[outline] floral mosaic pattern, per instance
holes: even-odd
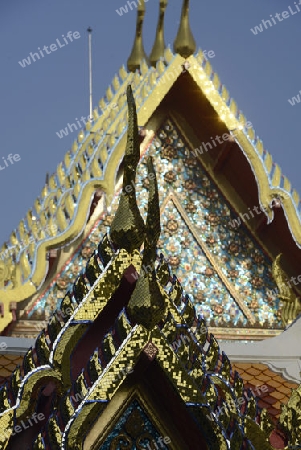
[[[181,283],[186,293],[192,296],[197,313],[202,315],[207,319],[211,319],[215,326],[221,325],[222,319],[224,314],[229,315],[236,324],[239,320],[243,321],[244,317],[242,313],[220,279],[209,261],[189,230],[172,201],[168,201],[162,217],[162,223],[166,224],[163,228],[160,242],[162,253],[169,255],[168,260],[171,267]],[[181,232],[181,237],[179,238],[178,232]]]
[[[239,228],[233,229],[229,222],[237,217],[237,214],[195,157],[171,120],[167,120],[158,132],[147,151],[142,157],[137,170],[137,200],[142,216],[146,217],[148,194],[148,185],[146,164],[147,155],[153,156],[158,183],[161,205],[171,191],[178,200],[188,218],[187,224],[173,202],[168,200],[161,213],[161,234],[157,249],[167,258],[172,270],[180,280],[187,294],[190,295],[198,313],[206,317],[210,326],[250,326],[235,300],[230,294],[189,229],[191,223],[198,234],[198,238],[204,242],[223,273],[243,300],[254,316],[257,327],[279,328],[281,324],[279,300],[267,296],[269,291],[277,288],[271,274],[271,261],[254,238],[243,224]],[[79,272],[84,268],[88,258],[97,247],[100,240],[107,231],[118,204],[117,195],[111,207],[111,215],[100,221],[89,237],[81,246],[50,289],[37,303],[31,313],[45,310],[47,315],[58,307],[66,289],[71,286]]]
[[[127,448],[135,450],[154,448],[154,444],[160,436],[159,432],[157,430],[148,417],[146,413],[137,400],[134,400],[132,404],[127,409],[117,423],[115,427],[106,440],[101,446],[99,450],[109,450]],[[161,449],[168,450],[168,446],[161,442],[160,447]]]

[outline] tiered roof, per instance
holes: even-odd
[[[137,36],[128,65],[135,73],[122,68],[115,76],[107,90],[105,98],[101,99],[98,107],[93,112],[93,122],[88,122],[58,167],[56,173],[51,176],[33,206],[11,235],[10,242],[3,245],[1,252],[3,259],[0,263],[3,269],[0,275],[1,299],[3,303],[3,317],[0,317],[0,326],[2,330],[10,323],[17,303],[36,294],[45,279],[48,265],[46,255],[52,249],[56,249],[73,241],[84,231],[91,204],[91,198],[98,188],[109,198],[113,197],[115,186],[115,174],[124,150],[126,131],[126,86],[131,83],[137,105],[139,126],[144,126],[174,85],[185,67],[186,72],[191,76],[199,90],[205,97],[229,130],[235,130],[235,139],[253,171],[258,187],[259,203],[266,212],[269,223],[273,220],[274,212],[270,205],[275,199],[280,200],[291,234],[297,246],[301,247],[301,204],[299,196],[270,155],[264,148],[254,129],[246,126],[247,121],[219,79],[201,50],[194,55],[194,44],[188,31],[188,2],[184,2],[181,24],[175,47],[178,53],[174,54],[170,49],[166,49],[162,35],[164,11],[168,2],[160,1],[160,19],[151,60],[153,67],[149,67],[142,59],[144,54],[141,34],[144,12],[143,1],[138,9]]]
[[[258,410],[258,403],[252,392],[246,390],[238,373],[233,371],[226,355],[220,352],[216,339],[208,333],[205,321],[197,315],[190,299],[184,295],[181,285],[162,257],[156,262],[156,243],[160,233],[160,219],[157,184],[151,160],[148,164],[149,186],[148,216],[145,226],[135,201],[135,189],[127,189],[134,179],[139,156],[138,133],[134,100],[128,87],[129,114],[128,141],[124,161],[124,184],[119,206],[110,228],[110,234],[103,237],[96,252],[92,255],[84,271],[62,301],[61,305],[24,358],[21,368],[15,370],[9,382],[0,391],[0,428],[7,431],[0,436],[0,449],[18,449],[30,444],[33,449],[65,449],[106,448],[113,438],[112,429],[122,432],[122,438],[132,443],[138,438],[142,421],[147,422],[148,432],[144,434],[144,445],[163,430],[180,439],[169,444],[172,449],[191,448],[240,449],[272,450],[276,448],[296,448],[299,443],[301,386],[294,392],[288,405],[283,411],[278,428],[269,420],[267,412]],[[161,424],[150,405],[156,403],[156,394],[164,410],[172,399],[172,407],[181,410],[173,427],[164,416]],[[45,418],[30,427],[27,420],[34,413]],[[21,425],[24,429],[19,435],[16,427]],[[152,391],[146,399],[146,387]],[[135,424],[135,429],[129,424],[130,418]],[[185,420],[186,432],[181,424]],[[113,439],[117,446],[118,435]]]
[[[67,281],[60,278],[60,295],[53,294],[53,305],[60,306],[34,344],[10,379],[9,375],[20,360],[11,355],[1,356],[1,375],[6,382],[1,391],[0,416],[2,448],[23,449],[26,442],[34,448],[81,448],[81,440],[86,437],[85,448],[109,448],[108,422],[114,421],[118,433],[129,431],[134,421],[148,430],[148,436],[173,435],[172,449],[203,445],[203,438],[214,448],[300,448],[301,410],[301,390],[263,365],[240,362],[232,366],[198,312],[202,297],[195,307],[184,293],[190,284],[187,275],[193,272],[189,267],[175,271],[182,282],[170,274],[177,266],[175,261],[169,267],[163,257],[158,258],[152,278],[145,279],[146,256],[138,248],[124,247],[124,229],[135,231],[131,224],[127,227],[122,219],[113,233],[115,246],[103,235],[112,218],[104,213],[114,197],[116,175],[125,146],[127,127],[126,92],[130,83],[136,100],[139,126],[148,124],[142,153],[153,144],[170,163],[175,149],[168,147],[168,140],[186,154],[194,147],[186,146],[182,127],[183,117],[164,113],[154,128],[149,122],[164,101],[169,108],[177,88],[183,88],[193,80],[193,95],[203,98],[233,137],[256,179],[261,207],[265,209],[269,223],[275,222],[272,202],[282,205],[286,226],[299,249],[301,245],[300,223],[301,207],[299,197],[256,135],[219,79],[201,51],[196,52],[188,21],[188,0],[184,1],[181,22],[174,53],[164,47],[163,20],[167,1],[161,0],[156,40],[150,59],[151,69],[143,59],[142,27],[144,15],[144,3],[139,5],[136,38],[127,69],[122,67],[93,113],[94,121],[87,123],[54,175],[49,178],[39,198],[2,249],[4,262],[0,261],[1,313],[0,326],[3,330],[14,317],[17,304],[33,296],[30,308],[35,309],[37,300],[43,310],[41,286],[47,272],[46,255],[52,250],[80,240],[83,232],[88,236],[87,222],[92,210],[91,199],[96,190],[102,196],[104,221],[92,241],[101,243],[85,264],[89,248],[81,247],[83,257],[79,265],[76,252],[66,264],[73,274]],[[268,305],[249,301],[247,289],[242,302],[226,279],[220,259],[219,275],[241,310],[226,311],[222,319],[226,321],[223,337],[240,338],[242,330],[235,321],[241,313],[248,320],[246,332],[258,339],[279,333],[280,322],[274,321],[274,330],[262,330],[262,336],[254,328],[273,313]],[[196,265],[206,256],[213,267],[217,268],[213,255],[208,252],[207,241],[194,228],[194,204],[171,193],[161,206],[161,214],[170,217],[170,235],[174,232],[176,213],[194,230],[192,239],[184,244],[196,251],[194,261]],[[220,323],[219,289],[206,295],[206,301],[215,301],[213,326]],[[18,434],[13,428],[25,422],[35,412],[46,418]],[[269,390],[256,399],[250,391],[264,382]],[[172,417],[181,434],[165,422],[168,411],[172,416],[174,410],[182,412]],[[152,193],[150,203],[155,212],[155,186],[145,185]],[[216,214],[209,211],[209,221],[214,232]],[[155,236],[158,230],[149,220],[147,227]],[[267,413],[259,409],[265,407],[275,421],[270,423]],[[194,249],[193,238],[197,240],[202,251]],[[184,165],[196,164],[187,155]],[[59,299],[67,284],[68,290],[60,304]],[[206,289],[216,289],[208,278]],[[123,211],[132,211],[133,199]],[[137,191],[143,200],[140,209],[146,201],[138,186]],[[289,399],[288,403],[281,414],[281,405]],[[154,258],[153,247],[147,257]],[[150,389],[155,398],[146,397]],[[184,430],[182,424],[183,416],[187,419]],[[132,430],[127,439],[135,439]],[[160,247],[165,252],[166,241]],[[216,165],[224,164],[221,157]],[[140,298],[148,300],[140,305]]]

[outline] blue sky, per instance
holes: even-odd
[[[77,118],[89,115],[88,72],[88,39],[86,30],[89,25],[93,28],[93,106],[98,105],[114,75],[127,60],[132,47],[136,17],[136,10],[130,11],[121,17],[115,11],[126,4],[126,0],[12,0],[0,0],[0,52],[1,56],[0,87],[1,140],[0,155],[0,183],[1,201],[0,244],[8,239],[10,234],[31,207],[44,186],[46,172],[53,173],[76,137],[76,131],[61,139],[55,134]],[[252,122],[257,133],[298,192],[301,193],[300,154],[301,102],[293,106],[287,101],[301,91],[301,26],[301,14],[297,10],[293,0],[270,0],[247,2],[239,0],[191,0],[191,25],[198,47],[208,51],[213,50],[216,56],[209,61],[248,120]],[[144,32],[145,49],[149,55],[153,44],[157,20],[159,0],[148,0]],[[166,43],[172,45],[178,29],[182,0],[170,0],[167,11],[165,33]],[[46,45],[50,54],[23,68],[17,63]],[[255,35],[249,30],[260,24],[262,19],[270,19],[271,14],[276,24]],[[79,32],[81,37],[66,45],[62,35],[67,36],[68,31]],[[274,15],[288,10],[289,17],[279,22]],[[10,154],[20,154],[20,160],[11,164],[6,157]],[[50,53],[49,46],[60,40],[62,47]]]

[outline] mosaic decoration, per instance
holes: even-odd
[[[116,424],[114,429],[110,434],[105,441],[99,448],[99,450],[118,450],[122,448],[129,448],[132,450],[138,450],[154,448],[154,443],[160,435],[156,428],[149,418],[144,410],[137,400],[134,400],[122,415]],[[162,450],[168,450],[168,447],[163,443],[161,446]]]
[[[149,448],[151,441],[159,441],[158,430],[153,424],[157,420],[150,409],[147,414],[138,401],[133,403],[129,386],[136,387],[147,374],[143,352],[149,354],[148,365],[155,364],[159,366],[155,389],[164,380],[171,386],[163,394],[165,402],[177,396],[183,407],[180,418],[183,424],[189,424],[189,417],[194,419],[194,434],[173,425],[168,426],[172,447],[177,448],[175,432],[188,436],[187,446],[197,449],[202,440],[213,450],[243,449],[274,450],[278,448],[293,449],[299,444],[300,414],[300,397],[298,389],[293,392],[287,409],[283,410],[278,427],[271,423],[266,410],[260,410],[254,393],[246,389],[242,380],[232,369],[231,364],[225,353],[220,351],[217,341],[208,331],[204,319],[196,315],[195,308],[187,297],[183,297],[183,290],[179,281],[166,275],[166,264],[155,265],[156,254],[151,249],[150,232],[157,228],[156,242],[160,229],[158,220],[159,202],[153,180],[150,184],[147,219],[143,241],[143,253],[137,238],[137,230],[142,233],[143,229],[137,220],[137,205],[129,204],[132,209],[125,209],[121,199],[111,227],[115,232],[113,243],[105,235],[93,257],[86,265],[85,270],[61,303],[62,310],[72,304],[67,322],[57,311],[23,358],[23,364],[13,372],[9,382],[0,388],[0,428],[6,432],[0,435],[0,449],[29,447],[33,449],[82,450],[84,442],[87,448],[93,448],[109,435],[110,450],[129,447],[138,449]],[[15,426],[23,423],[23,419],[38,408],[44,414],[44,418],[34,429],[26,430],[19,436],[13,432]],[[120,404],[113,417],[105,413],[107,406],[121,388],[125,396],[123,405],[128,400],[131,404],[120,419]],[[129,129],[126,156],[130,154],[133,141],[134,101],[129,87]],[[146,293],[135,306],[135,321],[129,317],[131,302],[140,289]],[[152,264],[151,276],[141,273],[142,262]],[[99,418],[104,419],[99,434],[91,432]],[[173,344],[180,332],[186,339],[177,349]],[[133,270],[139,273],[137,282],[129,282],[128,275]],[[145,306],[153,320],[143,326]],[[125,166],[125,178],[137,168],[133,163],[133,167]],[[129,375],[125,367],[133,368],[133,377],[124,382]],[[133,156],[139,156],[139,145],[134,145]],[[158,289],[164,301],[157,306]],[[116,307],[119,293],[119,311],[113,311],[112,306]],[[125,279],[133,289],[123,288]],[[127,225],[122,231],[118,226],[123,222]],[[170,412],[173,417],[179,412],[175,409]],[[101,314],[105,309],[113,314]],[[147,167],[151,169],[151,158]],[[96,334],[94,324],[98,325]],[[75,363],[79,368],[74,371]]]
[[[173,122],[169,118],[157,133],[148,150],[141,159],[138,167],[136,188],[138,205],[144,219],[146,214],[148,191],[148,184],[146,164],[146,157],[152,155],[159,187],[162,229],[158,245],[158,253],[162,252],[167,259],[173,271],[182,283],[186,294],[190,295],[198,313],[203,315],[211,326],[248,326],[252,325],[218,275],[193,235],[189,227],[193,226],[202,242],[206,245],[220,269],[243,301],[254,318],[255,327],[281,328],[281,313],[278,299],[268,293],[277,289],[271,271],[272,262],[243,224],[237,228],[233,228],[230,223],[238,216],[194,156]],[[117,207],[118,193],[111,206],[111,214],[100,220],[88,238],[79,248],[51,288],[35,305],[29,316],[35,311],[39,314],[45,309],[46,317],[57,308],[64,293],[72,284],[97,246],[98,242],[107,231]],[[185,210],[186,223],[172,200],[168,201],[167,196],[172,193]],[[162,204],[167,200],[162,211]]]

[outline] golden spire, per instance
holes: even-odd
[[[146,235],[142,265],[142,271],[137,281],[135,288],[128,305],[127,310],[131,321],[142,325],[149,330],[161,321],[165,312],[165,300],[163,296],[157,279],[155,270],[156,252],[156,245],[160,235],[160,215],[158,190],[155,172],[151,158],[147,160],[149,187],[148,213],[147,218]]]
[[[193,36],[190,26],[189,19],[189,0],[184,0],[183,4],[180,24],[177,36],[174,42],[174,51],[182,56],[182,57],[187,58],[195,52],[196,48],[196,43]]]
[[[145,8],[144,0],[139,0],[139,4],[137,10],[137,14],[136,33],[134,42],[131,54],[127,62],[127,66],[129,71],[134,72],[139,69],[142,62],[144,59],[148,64],[148,59],[143,46],[142,30],[143,22],[144,22]]]
[[[150,61],[151,65],[155,67],[157,62],[160,58],[164,56],[164,51],[166,47],[165,45],[164,34],[164,18],[165,12],[168,2],[168,0],[160,0],[160,4],[159,19],[157,27],[155,42],[150,55]]]
[[[153,268],[156,260],[156,248],[159,237],[161,232],[160,225],[160,218],[159,197],[155,171],[153,165],[153,161],[151,157],[148,157],[147,163],[149,186],[148,211],[146,225],[146,233],[144,245],[144,249],[142,265],[150,264]]]
[[[136,202],[135,180],[136,174],[136,170],[140,157],[140,150],[138,130],[136,107],[130,84],[127,89],[128,115],[128,122],[127,143],[123,161],[124,165],[123,188],[117,211],[111,225],[110,236],[114,244],[119,248],[124,248],[130,253],[135,249],[140,249],[144,240],[145,226]]]

